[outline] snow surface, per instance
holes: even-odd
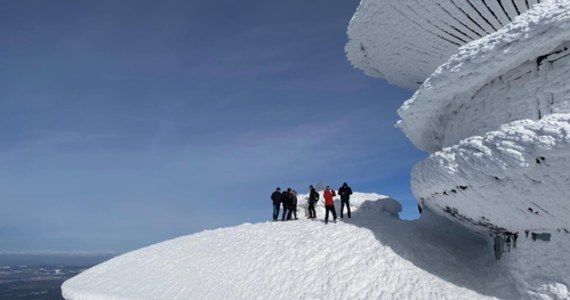
[[[382,195],[355,193],[351,201],[353,218],[326,225],[321,220],[313,221],[304,218],[294,221],[245,224],[236,227],[208,231],[167,241],[122,255],[92,268],[65,282],[61,288],[66,299],[485,299],[521,299],[535,293],[540,296],[555,295],[562,299],[568,298],[568,281],[547,277],[532,283],[524,273],[516,276],[512,272],[520,272],[520,265],[529,263],[525,261],[494,260],[486,239],[469,232],[449,221],[426,211],[420,220],[412,221],[399,220],[397,213],[402,209],[397,201]],[[534,242],[548,248],[549,243],[522,238],[516,251],[525,250]],[[561,249],[569,244],[567,239],[553,238]],[[319,202],[317,216],[322,220],[324,209]],[[567,258],[560,267],[570,269]],[[301,200],[300,216],[305,209],[305,202]]]
[[[392,83],[405,88],[415,90],[440,65],[456,52],[458,47],[496,31],[537,3],[537,0],[488,1],[426,0],[362,0],[348,28],[349,41],[346,46],[347,57],[353,65],[371,76],[383,78]]]

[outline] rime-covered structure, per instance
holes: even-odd
[[[398,1],[380,0],[363,0],[348,28],[349,41],[346,47],[348,58],[354,66],[361,69],[371,76],[383,78],[396,85],[410,89],[417,89],[423,82],[438,66],[442,64],[463,45],[486,36],[500,29],[533,6],[542,1],[538,0],[438,0],[402,0]]]
[[[564,266],[561,270],[570,269],[570,255],[553,264],[548,252],[554,241],[546,242],[555,233],[563,233],[557,242],[570,246],[570,105],[570,1],[555,0],[549,1],[501,0],[472,1],[444,0],[425,1],[421,0],[363,0],[349,26],[348,33],[347,55],[352,64],[367,74],[385,79],[404,88],[417,89],[413,96],[402,105],[398,112],[401,118],[397,125],[418,148],[430,153],[429,158],[415,166],[412,173],[412,190],[420,206],[461,224],[494,240],[497,258],[518,238],[539,240],[551,246],[534,245],[545,252],[543,258],[525,261],[526,253],[509,258],[512,268],[528,276],[520,281],[530,298],[569,299],[570,271],[561,271],[565,279],[554,283],[544,280],[552,270]]]
[[[570,228],[570,201],[565,198],[570,191],[570,126],[570,2],[554,1],[538,4],[528,1],[427,1],[411,0],[401,1],[363,0],[349,28],[348,58],[358,67],[369,73],[382,76],[404,87],[423,82],[412,98],[406,101],[398,111],[402,119],[397,124],[417,147],[433,154],[413,169],[412,189],[421,205],[460,220],[476,229],[506,231]],[[436,70],[425,79],[429,70]]]

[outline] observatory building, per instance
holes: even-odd
[[[353,65],[369,75],[385,79],[391,83],[415,91],[414,95],[402,105],[398,112],[401,118],[398,125],[417,148],[430,153],[429,158],[415,166],[412,173],[412,190],[420,206],[464,225],[476,231],[507,239],[514,233],[570,231],[570,91],[570,1],[492,0],[400,0],[363,0],[348,27],[349,41],[346,48],[348,58]]]

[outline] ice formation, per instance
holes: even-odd
[[[416,146],[433,153],[428,159],[414,167],[412,188],[421,205],[447,213],[471,226],[510,232],[525,230],[552,230],[570,228],[570,202],[565,197],[570,191],[570,156],[570,85],[570,3],[563,1],[554,1],[537,5],[498,31],[464,46],[444,64],[438,68],[398,111],[402,119],[398,124]]]
[[[526,291],[525,297],[545,299],[569,299],[570,273],[570,255],[554,252],[542,243],[555,244],[568,250],[570,235],[570,152],[570,14],[570,1],[506,1],[502,0],[476,1],[439,0],[435,1],[407,0],[403,1],[363,0],[349,27],[350,41],[347,46],[347,55],[352,64],[371,75],[381,77],[406,88],[420,87],[398,112],[401,118],[397,125],[418,148],[432,153],[429,158],[415,166],[412,173],[412,189],[421,207],[447,218],[489,238],[496,248],[495,255],[499,258],[514,241],[524,235],[537,240],[535,251],[544,251],[540,258],[528,259],[529,251],[517,251],[506,258],[510,268],[518,268],[526,277],[520,281]],[[477,38],[460,41],[451,37],[461,37],[491,24],[493,20],[501,22]],[[476,14],[460,11],[462,7],[472,7]],[[547,291],[560,290],[550,295]]]
[[[431,73],[457,51],[458,47],[487,35],[498,30],[539,2],[545,2],[538,0],[433,0],[429,1],[423,0],[362,0],[359,7],[348,28],[349,41],[346,47],[348,57],[352,64],[371,76],[383,78],[394,84],[411,89],[417,89]]]

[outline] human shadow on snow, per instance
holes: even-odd
[[[361,206],[352,212],[352,218],[344,218],[343,222],[371,230],[380,244],[390,247],[396,254],[420,268],[446,281],[471,290],[483,295],[505,299],[517,299],[521,298],[515,287],[515,282],[503,266],[504,262],[495,260],[487,239],[471,232],[464,228],[425,209],[420,219],[411,221],[398,219],[398,211],[402,209],[398,202],[390,198],[376,200],[372,199],[363,202]]]

